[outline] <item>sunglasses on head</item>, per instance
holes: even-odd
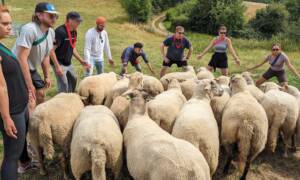
[[[279,51],[281,49],[275,48],[273,48],[272,51]]]

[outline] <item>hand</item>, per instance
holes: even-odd
[[[89,70],[91,67],[92,66],[85,61],[81,61],[81,65],[83,66],[85,70]]]
[[[63,76],[64,73],[62,67],[59,65],[55,67],[55,69],[56,73],[60,76]]]
[[[109,59],[109,64],[113,67],[115,67],[115,63],[114,63],[113,59]]]
[[[34,86],[32,85],[28,88],[29,96],[30,98],[31,96],[33,100],[36,101],[36,90]]]
[[[7,135],[12,138],[17,139],[17,130],[13,121],[10,116],[7,120],[4,120],[4,128]]]
[[[45,84],[45,88],[47,88],[47,89],[51,87],[51,79],[48,77],[47,76],[44,80]]]
[[[170,61],[167,57],[163,57],[164,62],[169,63]]]
[[[235,62],[239,67],[241,63],[240,64],[240,60],[241,59],[237,58],[236,57]]]
[[[197,57],[198,60],[201,60],[203,57],[202,53],[201,55],[200,53]]]

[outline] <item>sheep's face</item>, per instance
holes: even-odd
[[[226,76],[220,76],[217,78],[215,78],[216,82],[220,85],[224,85],[228,86],[230,81],[230,78]]]
[[[210,98],[212,98],[216,96],[222,96],[224,91],[222,87],[214,80],[206,79],[198,81],[197,80],[197,84],[195,94],[203,94],[203,93],[209,97]]]
[[[247,84],[245,80],[241,75],[237,74],[235,75],[234,75],[230,78],[230,82],[229,86],[232,93],[233,94],[247,90]]]
[[[167,80],[169,81],[168,84],[168,89],[177,88],[175,89],[180,88],[181,88],[179,81],[177,79],[173,79],[171,80]]]
[[[273,82],[267,82],[263,83],[262,85],[260,85],[259,89],[260,89],[265,93],[271,90],[279,90],[280,88],[280,86]]]
[[[252,76],[253,76],[252,73],[248,72],[244,72],[241,74],[242,76],[246,81],[248,85],[253,85],[254,83]]]
[[[138,72],[133,74],[129,77],[129,89],[131,89],[142,88],[143,86],[143,74]]]
[[[129,92],[123,94],[123,96],[125,96],[129,97],[130,101],[130,105],[129,108],[130,114],[142,114],[142,115],[146,113],[146,99],[148,98],[149,94],[144,91],[140,90],[133,90]]]

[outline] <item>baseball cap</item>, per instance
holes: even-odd
[[[69,12],[66,16],[67,21],[69,19],[75,20],[79,22],[82,22],[83,20],[78,12],[73,11]]]
[[[53,4],[46,2],[40,2],[42,3],[38,3],[35,8],[35,13],[39,13],[44,12],[52,14],[59,14],[56,10]]]
[[[106,18],[101,16],[97,18],[96,23],[98,25],[102,25],[106,22]]]

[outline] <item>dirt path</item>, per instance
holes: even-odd
[[[151,29],[152,29],[154,33],[164,36],[169,36],[167,35],[172,34],[168,31],[167,31],[163,24],[163,22],[166,18],[166,17],[165,13],[162,14],[157,16],[153,18],[153,20],[151,22]]]

